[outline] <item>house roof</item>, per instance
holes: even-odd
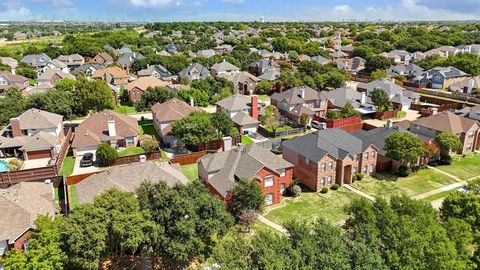
[[[479,89],[480,87],[480,76],[476,76],[474,77],[466,78],[466,79],[459,81],[456,82],[450,85],[449,88],[454,91],[459,91],[463,92],[464,88],[468,88],[471,84],[473,90],[474,89]]]
[[[111,56],[106,52],[102,52],[98,53],[95,57],[99,57],[103,59],[105,61],[113,61],[113,57]],[[113,47],[112,48],[114,51]]]
[[[270,81],[274,81],[280,76],[280,72],[278,70],[274,69],[266,69],[263,74],[258,77],[259,79],[264,80]]]
[[[366,89],[368,94],[376,88],[379,88],[384,90],[391,96],[402,92],[406,90],[402,87],[396,84],[390,80],[383,78],[366,83],[362,83],[358,84],[357,89]]]
[[[372,105],[371,98],[366,96],[365,99],[365,104],[361,104],[362,93],[359,92],[351,88],[336,88],[336,89],[329,91],[322,91],[322,92],[329,100],[332,104],[339,107],[343,107],[349,102],[356,108],[357,108],[361,105]]]
[[[22,83],[29,80],[28,79],[28,78],[18,75],[12,74],[11,72],[7,71],[1,71],[0,69],[0,77],[4,77],[10,84],[18,83]]]
[[[412,125],[417,125],[433,129],[434,130],[442,132],[450,132],[454,134],[458,134],[463,133],[469,130],[473,125],[478,124],[478,121],[463,117],[447,111],[446,111],[428,117],[420,118],[412,122]]]
[[[252,81],[256,83],[260,81],[260,79],[253,75],[247,72],[243,71],[241,72],[230,74],[224,74],[220,76],[224,78],[225,78],[233,83],[234,86],[236,86],[240,83],[242,83],[248,81]]]
[[[25,63],[33,67],[42,67],[46,65],[51,59],[49,56],[44,53],[40,54],[35,54],[25,55],[21,60],[21,62]]]
[[[217,102],[216,105],[221,107],[227,110],[228,111],[238,111],[247,109],[251,108],[251,97],[239,94],[240,93],[236,93],[232,95]]]
[[[167,122],[180,120],[187,116],[191,113],[199,110],[191,106],[185,102],[176,98],[174,98],[162,103],[157,103],[150,108],[156,120],[163,122]]]
[[[362,58],[358,57],[354,57],[354,58],[345,59],[338,62],[337,64],[337,68],[342,69],[350,70],[355,71],[359,71],[365,69],[365,64],[366,62],[367,61]]]
[[[210,76],[210,71],[199,63],[193,63],[191,64],[182,70],[180,71],[179,76],[182,77],[191,77],[191,74],[192,70],[196,69],[200,74],[199,78],[203,79],[208,78],[206,77]]]
[[[95,78],[104,78],[102,77],[106,74],[110,74],[112,77],[117,78],[128,78],[128,74],[123,70],[117,67],[108,67],[108,68],[97,70],[92,74],[92,77]]]
[[[68,66],[65,63],[60,61],[56,59],[53,59],[49,61],[49,64],[53,64],[56,67],[60,69],[66,68]]]
[[[386,151],[384,149],[385,143],[385,139],[391,134],[395,132],[410,133],[408,134],[416,135],[401,127],[394,127],[390,128],[384,127],[377,127],[377,128],[367,131],[361,129],[352,134],[361,139],[364,143],[368,144],[375,145],[379,151],[379,154],[386,155]]]
[[[35,151],[42,150],[51,149],[55,146],[57,141],[57,137],[50,133],[43,131],[41,131],[36,134],[32,136],[28,137],[25,138],[25,141],[21,148],[22,151]]]
[[[283,143],[283,146],[309,159],[317,162],[328,154],[338,159],[344,160],[349,155],[354,158],[359,154],[365,151],[372,144],[365,143],[360,139],[342,129],[336,128],[321,130],[315,133],[311,133],[307,135],[296,137]]]
[[[211,69],[216,71],[219,72],[231,71],[231,70],[235,71],[239,71],[240,69],[229,62],[224,60],[225,61],[223,61],[219,63],[214,64],[211,68]]]
[[[75,69],[76,72],[85,72],[89,69],[97,70],[104,69],[105,67],[99,64],[83,64]]]
[[[33,108],[24,112],[18,117],[20,124],[21,130],[30,129],[42,129],[57,128],[61,124],[63,120],[63,116],[58,114],[53,113]]]
[[[116,137],[130,137],[139,135],[139,128],[137,120],[135,118],[127,116],[108,110],[104,110],[104,111],[93,114],[79,125],[76,129],[72,147],[93,146],[100,144],[103,140],[108,138],[108,120],[115,120]]]
[[[260,122],[256,119],[251,117],[251,116],[244,112],[238,112],[232,117],[232,121],[240,126],[248,125],[253,124],[259,124]]]
[[[75,62],[84,62],[84,57],[78,54],[72,54],[68,55],[61,55],[56,58],[59,61],[66,63],[67,65],[70,64],[75,64]]]
[[[436,67],[426,71],[427,75],[427,76],[431,76],[436,73],[440,73],[443,77],[448,78],[460,77],[464,76],[468,76],[468,74],[454,67]]]
[[[38,215],[48,215],[52,218],[55,214],[55,210],[53,200],[53,185],[40,182],[22,182],[0,191],[0,212],[2,213],[0,216],[0,240],[9,240],[9,244],[11,244],[27,230],[31,228],[35,228],[34,222]]]
[[[117,61],[118,64],[123,65],[130,65],[134,60],[143,59],[144,57],[141,53],[137,52],[128,52],[123,54],[122,54]]]
[[[312,61],[314,61],[321,64],[325,64],[330,62],[331,60],[324,57],[320,55],[316,56],[314,56],[309,59]]]
[[[139,77],[139,78],[129,83],[127,86],[128,91],[130,91],[135,88],[137,88],[143,91],[145,91],[150,87],[154,88],[155,87],[163,87],[167,86],[167,83],[154,77]]]
[[[54,76],[58,76],[61,78],[75,79],[75,76],[71,75],[73,74],[63,72],[63,71],[46,68],[43,73],[38,77],[38,81],[50,81]]]
[[[112,188],[116,188],[122,191],[133,192],[140,186],[143,181],[150,181],[154,183],[162,182],[166,182],[168,186],[172,187],[178,184],[186,185],[190,182],[181,171],[179,166],[167,164],[158,165],[152,162],[149,161],[143,162],[119,166],[115,166],[108,170],[91,176],[76,184],[76,189],[79,203],[83,203],[92,202],[95,196],[99,195],[104,191]]]
[[[311,88],[307,86],[301,86],[299,87],[295,87],[287,90],[280,93],[274,93],[271,97],[271,99],[280,102],[284,100],[291,105],[302,104],[307,101],[318,100],[323,100],[328,99],[324,94]],[[304,99],[301,95],[302,91],[304,92]]]
[[[161,65],[157,64],[159,65],[152,65],[145,69],[138,71],[138,76],[150,76],[152,75],[154,71],[156,71],[163,77],[169,77],[173,75],[166,69],[166,68]]]
[[[0,63],[4,65],[6,65],[12,68],[16,68],[18,65],[18,61],[16,59],[9,57],[0,57]]]
[[[250,145],[242,146],[232,150],[213,154],[209,154],[198,160],[199,166],[203,166],[206,172],[213,175],[208,181],[210,185],[216,189],[220,194],[224,196],[232,190],[237,180],[249,180],[254,178],[258,171],[265,167],[273,171],[277,172],[280,170],[292,167],[294,166],[292,164],[280,157],[275,155],[271,152],[263,147],[254,144]]]

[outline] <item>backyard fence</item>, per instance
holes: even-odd
[[[82,174],[77,175],[73,175],[66,177],[66,184],[69,185],[74,185],[82,181],[92,175],[93,175],[103,172],[101,171],[96,171],[98,172],[93,172]]]
[[[385,120],[397,117],[397,115],[398,111],[396,110],[392,111],[382,112],[375,112],[374,114],[374,118],[380,120]]]
[[[266,137],[269,137],[274,138],[292,135],[294,134],[305,133],[307,129],[305,127],[297,128],[292,129],[278,132],[273,132],[268,130],[261,126],[258,127],[258,132],[262,135]]]
[[[185,154],[179,155],[175,155],[174,158],[170,160],[170,164],[174,164],[187,165],[196,163],[200,158],[208,154],[210,152],[208,151],[202,151],[200,152],[196,152]]]
[[[133,163],[140,162],[140,156],[145,156],[147,160],[153,160],[160,159],[161,155],[161,151],[155,151],[155,152],[140,154],[119,157],[115,160],[111,161],[103,160],[99,160],[103,167],[104,166],[115,166],[129,164]]]
[[[49,166],[38,168],[28,169],[13,171],[9,171],[0,173],[0,187],[4,188],[12,185],[17,183],[29,181],[41,181],[49,179],[53,181],[54,185],[58,186],[58,171],[57,166]]]

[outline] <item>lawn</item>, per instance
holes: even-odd
[[[68,186],[69,196],[69,203],[70,209],[74,209],[75,208],[79,205],[77,192],[76,191],[76,186],[72,185],[70,186]]]
[[[443,198],[452,193],[456,191],[456,189],[451,189],[453,190],[444,191],[430,196],[425,198],[421,199],[421,201],[431,203],[431,202],[441,198]]]
[[[374,177],[376,178],[366,177],[361,181],[355,182],[351,185],[355,188],[373,196],[379,196],[388,200],[392,195],[398,195],[405,194],[409,196],[413,196],[431,191],[456,182],[454,180],[447,176],[429,169],[425,169],[411,175],[409,177],[403,178],[388,174],[379,174]]]
[[[268,213],[266,217],[271,220],[279,224],[283,224],[287,221],[292,220],[303,220],[312,221],[320,217],[332,223],[338,223],[346,219],[348,216],[345,211],[345,207],[349,205],[352,200],[361,197],[343,187],[342,187],[336,191],[329,190],[328,194],[322,194],[311,191],[304,188],[300,197],[296,198],[283,198],[282,204],[287,204],[283,207],[275,208]]]
[[[480,175],[480,154],[469,154],[464,157],[458,156],[453,156],[453,163],[450,165],[436,167],[439,169],[453,175],[458,177],[463,180],[466,180]]]
[[[137,112],[133,106],[121,105],[120,106],[116,106],[114,111],[121,114],[133,114],[137,113]]]
[[[137,155],[144,154],[145,152],[145,150],[141,147],[130,147],[118,152],[118,156],[120,157],[133,155]]]
[[[282,125],[278,127],[275,131],[276,132],[281,132],[294,129],[294,128],[288,125]],[[272,128],[270,127],[263,126],[264,129],[270,132],[273,132]]]
[[[183,173],[190,181],[194,181],[198,179],[198,167],[197,163],[192,164],[180,166]]]
[[[159,137],[157,132],[154,126],[153,121],[149,120],[145,121],[143,121],[139,122],[140,130],[140,135],[144,135],[145,134],[153,136],[158,139]]]
[[[246,135],[242,135],[241,142],[241,143],[245,145],[249,144],[253,144],[254,143],[252,139]]]
[[[75,161],[75,157],[71,156],[66,156],[63,162],[60,173],[63,176],[68,176],[72,174],[73,172]]]

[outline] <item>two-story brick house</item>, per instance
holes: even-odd
[[[450,132],[453,134],[457,135],[462,143],[462,149],[458,152],[463,153],[473,152],[480,149],[480,122],[476,121],[476,120],[457,115],[453,113],[445,111],[431,116],[418,119],[410,123],[410,132],[432,138],[432,139],[442,132]]]
[[[292,183],[293,169],[293,165],[280,157],[275,155],[270,151],[260,146],[252,145],[242,146],[232,150],[213,154],[209,154],[201,158],[198,162],[199,178],[212,193],[229,203],[233,195],[233,189],[238,181],[246,181],[254,179],[259,183],[265,196],[265,205],[271,205],[280,203],[281,197]]]
[[[307,186],[313,190],[319,191],[324,187],[328,187],[336,183],[340,185],[352,183],[352,176],[357,172],[369,175],[375,172],[377,159],[378,150],[374,145],[365,143],[360,139],[342,129],[334,128],[320,131],[299,137],[294,138],[283,143],[283,158],[291,163],[295,165],[293,173],[295,178],[299,179]]]
[[[300,87],[295,87],[279,93],[274,93],[271,97],[271,104],[277,107],[282,114],[293,120],[298,122],[302,114],[308,114],[310,122],[314,116],[325,117],[328,109],[328,97],[322,93],[307,86],[302,86]]]

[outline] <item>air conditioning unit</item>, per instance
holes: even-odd
[[[139,161],[142,162],[146,162],[147,160],[146,156],[144,155],[140,155],[139,157]]]

